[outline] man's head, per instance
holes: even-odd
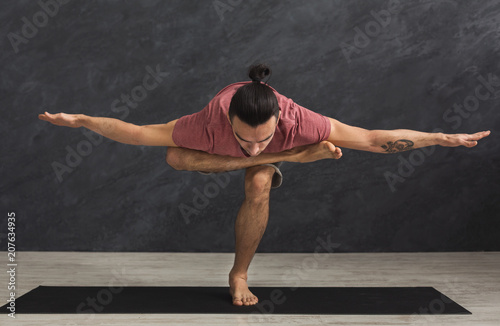
[[[260,154],[267,146],[270,142],[273,136],[280,117],[280,112],[277,99],[272,89],[260,81],[270,74],[270,68],[261,64],[250,67],[249,75],[253,82],[239,88],[232,98],[228,113],[228,119],[232,126],[233,132],[237,140],[243,149],[252,156]]]

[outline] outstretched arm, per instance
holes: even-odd
[[[405,129],[387,130],[367,130],[362,128],[350,126],[329,117],[331,125],[331,132],[328,141],[340,147],[379,153],[394,153],[429,146],[438,145],[448,147],[455,147],[460,146],[473,147],[477,145],[477,141],[489,135],[490,131],[479,132],[472,134],[458,134],[428,133]]]
[[[133,145],[158,146],[176,146],[172,139],[172,132],[177,120],[162,124],[145,125],[141,126],[136,125],[112,118],[100,117],[93,117],[81,114],[69,114],[63,113],[51,114],[47,112],[39,115],[39,119],[50,122],[55,125],[75,128],[84,127],[93,131],[105,137],[121,143]]]

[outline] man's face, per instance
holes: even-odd
[[[231,124],[236,139],[242,148],[251,156],[257,156],[265,149],[272,139],[279,120],[273,115],[268,121],[256,127],[252,127],[242,121],[236,116],[234,116]]]

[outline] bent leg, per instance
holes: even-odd
[[[239,211],[235,224],[235,258],[233,267],[229,275],[230,294],[233,296],[233,305],[252,305],[258,303],[258,298],[249,291],[247,283],[247,275],[249,266],[264,233],[267,225],[269,214],[269,195],[271,187],[272,178],[275,171],[273,167],[267,166],[255,166],[247,169],[245,179],[245,198]]]
[[[178,147],[168,147],[167,151],[166,160],[169,165],[177,170],[212,172],[222,172],[229,171],[278,162],[298,162],[302,163],[311,162],[323,159],[333,158],[337,159],[341,157],[340,149],[326,141],[319,143],[297,147],[277,153],[262,153],[256,156],[250,157],[235,157],[206,153],[207,152]]]
[[[237,170],[247,168],[264,164],[268,164],[283,161],[290,161],[298,156],[294,151],[286,151],[278,153],[261,153],[260,155],[251,157],[236,157],[212,154],[201,151],[178,147],[168,147],[166,158],[166,162],[173,168],[177,170],[210,172],[223,172]]]

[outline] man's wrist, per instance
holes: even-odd
[[[446,138],[446,135],[443,133],[435,133],[435,136],[434,141],[435,145],[440,145],[441,147],[444,143]]]
[[[78,127],[87,127],[88,117],[89,119],[89,117],[83,114],[77,114],[76,119],[76,123]]]

